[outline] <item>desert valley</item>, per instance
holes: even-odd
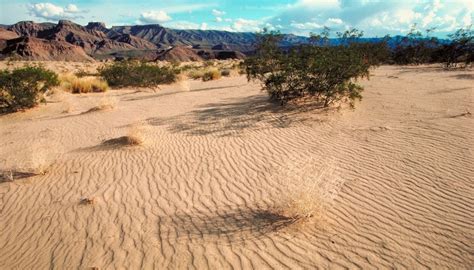
[[[384,66],[375,70],[371,80],[363,82],[366,89],[364,99],[355,110],[346,109],[304,112],[285,110],[268,102],[268,98],[255,83],[248,83],[244,76],[235,76],[209,82],[188,79],[162,87],[160,91],[129,89],[111,90],[102,94],[82,94],[56,93],[46,104],[22,113],[1,116],[0,123],[2,140],[0,155],[3,168],[47,168],[46,174],[0,183],[1,204],[0,269],[96,267],[109,268],[304,268],[324,267],[359,268],[470,268],[474,259],[472,245],[474,238],[472,211],[474,189],[473,182],[473,102],[472,71],[444,71],[437,67],[396,67]],[[316,207],[319,215],[307,223],[293,224],[270,213],[276,207]],[[124,146],[120,141],[110,144],[103,143],[132,133],[144,140],[140,146]],[[105,103],[113,105],[106,110],[89,112],[91,108]],[[73,66],[73,63],[47,63],[56,66]],[[303,200],[286,205],[296,198]],[[92,203],[81,203],[88,198]]]
[[[155,24],[109,27],[95,21],[84,26],[65,19],[53,24],[26,21],[0,26],[0,269],[474,269],[474,137],[474,108],[473,31],[460,29],[449,41],[416,36],[412,30],[406,37],[365,38],[354,28],[331,38],[329,32],[307,37],[263,31],[258,33],[205,30],[177,30]]]

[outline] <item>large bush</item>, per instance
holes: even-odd
[[[351,42],[337,46],[321,46],[316,44],[324,44],[328,37],[327,33],[323,36],[312,36],[315,44],[303,45],[284,50],[278,46],[282,36],[278,33],[272,32],[264,32],[258,36],[258,42],[256,55],[245,60],[244,64],[248,79],[257,79],[263,82],[263,87],[270,95],[274,99],[278,100],[283,104],[291,100],[306,97],[312,97],[326,107],[337,101],[344,100],[353,105],[355,100],[361,99],[362,87],[354,82],[359,78],[368,77],[371,64],[365,54],[367,52]],[[347,31],[348,38],[356,37]]]
[[[26,66],[28,67],[18,68],[11,71],[7,70],[0,71],[0,112],[12,112],[33,107],[39,103],[42,100],[44,93],[53,87],[59,85],[59,82],[57,74],[42,67],[38,66]]]
[[[176,81],[179,70],[171,67],[161,67],[143,62],[131,61],[125,61],[121,62],[116,62],[110,65],[103,66],[99,70],[100,75],[105,79],[110,86],[126,87],[129,86],[148,87],[155,86],[159,84],[168,84]]]

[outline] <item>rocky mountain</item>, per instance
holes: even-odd
[[[0,28],[0,51],[1,51],[6,47],[7,43],[8,40],[17,38],[19,37],[15,32],[11,31],[8,30],[4,28]]]
[[[64,59],[64,53],[68,51],[75,54],[71,59],[79,59],[85,55],[96,59],[119,58],[136,58],[150,60],[165,60],[172,61],[201,60],[203,55],[206,59],[219,57],[228,58],[241,58],[245,52],[252,51],[255,40],[255,35],[251,33],[235,33],[223,31],[183,30],[168,29],[157,24],[128,26],[115,26],[108,29],[104,23],[96,22],[91,22],[84,26],[65,20],[60,20],[57,24],[49,23],[37,23],[30,21],[24,21],[11,25],[5,25],[1,27],[0,38],[0,57],[7,57],[13,55],[17,57],[31,59],[35,57],[52,59],[59,58]],[[52,50],[59,49],[61,53],[52,51],[46,56],[48,48]]]
[[[68,61],[94,61],[82,48],[64,41],[48,40],[32,37],[23,36],[15,39],[6,40],[6,45],[2,52],[3,54],[11,56],[11,57],[26,60],[42,60],[47,61],[51,60]]]
[[[197,52],[190,47],[186,46],[175,46],[169,49],[165,50],[164,50],[158,55],[157,60],[176,61],[181,61],[179,62],[187,61],[185,62],[192,61],[199,61],[204,59],[202,58],[197,53]]]
[[[256,35],[252,33],[239,33],[211,30],[179,30],[167,28],[157,24],[125,26],[114,26],[108,29],[104,23],[96,22],[91,22],[84,26],[65,20],[60,20],[57,24],[49,23],[37,23],[30,21],[24,21],[11,25],[3,25],[0,34],[0,57],[6,57],[13,55],[30,59],[37,56],[43,58],[64,58],[63,54],[68,51],[73,52],[77,55],[70,58],[78,59],[85,55],[98,59],[116,58],[120,59],[127,58],[135,58],[151,60],[162,59],[170,61],[181,61],[188,60],[240,58],[253,51]],[[285,44],[295,44],[299,42],[304,42],[306,38],[288,35],[284,39]],[[52,50],[61,48],[61,53],[52,51],[46,56],[48,48]]]

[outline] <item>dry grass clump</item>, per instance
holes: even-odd
[[[205,71],[206,70],[200,69],[191,69],[190,71],[189,69],[188,76],[190,78],[196,80],[203,78]]]
[[[308,158],[295,157],[295,160],[289,159],[287,165],[278,172],[278,176],[281,188],[275,206],[270,211],[273,215],[289,220],[288,224],[299,223],[305,223],[309,221],[318,221],[322,219],[325,212],[331,206],[344,181],[337,176],[335,168],[335,162],[331,161],[322,161],[312,157]],[[303,156],[312,156],[309,154]]]
[[[98,101],[100,102],[97,102],[97,105],[88,110],[84,112],[83,113],[83,114],[101,111],[113,110],[116,106],[117,100],[109,96],[105,96]]]
[[[301,222],[308,221],[313,218],[321,217],[322,211],[322,203],[316,195],[308,192],[300,192],[298,193],[290,193],[288,197],[282,200],[280,205],[276,206],[273,210],[275,214],[279,216],[284,217],[295,222]]]
[[[203,76],[202,79],[204,81],[216,80],[221,78],[221,72],[217,69],[210,69],[206,71]]]
[[[93,198],[83,197],[85,198],[81,198],[79,204],[84,205],[91,205],[95,203],[95,198]]]
[[[29,145],[19,148],[15,152],[15,158],[4,160],[0,168],[0,182],[10,182],[15,180],[24,179],[40,175],[46,175],[58,158],[61,152],[62,146],[56,143],[50,142],[55,140],[50,137],[47,139],[38,139],[38,141],[34,142]]]
[[[77,94],[78,93],[104,92],[108,90],[109,88],[108,84],[105,81],[95,77],[78,77],[72,74],[65,74],[60,76],[60,79],[62,88],[69,92]]]
[[[116,138],[105,140],[102,144],[106,146],[139,146],[144,144],[145,143],[144,132],[145,127],[143,123],[139,123],[130,126],[127,132],[127,135]]]

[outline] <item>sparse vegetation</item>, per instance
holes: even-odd
[[[203,75],[202,80],[205,81],[216,80],[221,78],[221,74],[219,70],[214,68],[207,70]]]
[[[436,29],[427,29],[424,36],[421,31],[417,30],[416,25],[413,25],[411,31],[399,41],[397,46],[393,50],[390,62],[401,65],[413,64],[417,65],[421,64],[438,63],[442,63],[447,68],[457,67],[458,63],[464,63],[464,67],[468,66],[474,59],[474,33],[470,27],[460,29],[447,36],[452,40],[442,42],[437,38],[430,35]]]
[[[188,76],[193,79],[195,80],[200,79],[202,79],[204,75],[205,71],[206,70],[198,69],[192,69],[188,72]]]
[[[20,110],[34,107],[42,100],[44,100],[44,94],[53,87],[58,85],[59,82],[57,74],[40,66],[25,66],[27,67],[13,69],[12,71],[6,70],[0,71],[0,112],[14,112]]]
[[[134,124],[130,125],[127,131],[127,135],[103,141],[102,144],[103,146],[114,147],[138,146],[145,144],[144,131],[145,127],[143,123],[136,123],[138,124]]]
[[[180,70],[172,67],[161,67],[143,62],[131,61],[123,61],[121,62],[115,62],[112,64],[103,66],[99,69],[99,73],[107,82],[110,86],[125,87],[129,86],[150,87],[162,84],[167,84],[175,82],[177,79],[177,75]]]
[[[310,96],[326,107],[340,100],[348,101],[352,106],[355,100],[362,98],[361,93],[363,88],[355,83],[357,79],[369,76],[369,69],[371,65],[360,48],[351,44],[336,46],[328,46],[302,45],[283,51],[278,45],[282,37],[278,32],[264,32],[258,35],[258,42],[256,55],[245,60],[244,65],[249,80],[255,79],[263,82],[263,89],[267,91],[272,98],[279,101],[283,104],[291,100]],[[318,36],[312,36],[315,42],[328,39],[329,32]],[[354,32],[345,32],[347,39],[354,37]]]
[[[60,75],[59,80],[60,78],[62,88],[70,92],[75,94],[79,93],[102,92],[107,91],[109,87],[107,83],[103,80],[95,77],[78,77],[74,75],[70,74]]]
[[[83,114],[87,113],[91,113],[101,111],[111,110],[115,108],[116,104],[116,100],[111,98],[112,97],[104,96],[103,98],[99,100],[98,104],[90,109],[84,112],[83,113]]]

